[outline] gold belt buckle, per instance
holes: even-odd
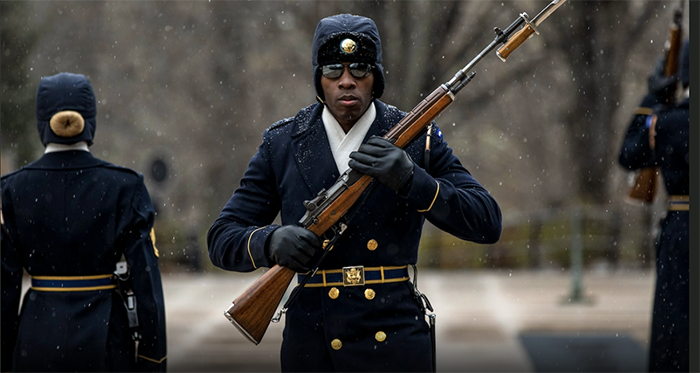
[[[343,286],[365,286],[365,279],[364,266],[350,266],[342,268],[343,276]]]

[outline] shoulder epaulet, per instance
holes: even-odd
[[[319,103],[315,103],[301,109],[295,116],[286,118],[278,121],[271,125],[268,129],[268,131],[283,127],[290,124],[294,123],[297,121],[304,123],[308,121],[309,116],[313,111],[314,109],[318,107]]]
[[[138,177],[141,178],[143,177],[142,174],[137,171],[124,166],[117,165],[112,163],[107,162],[101,166],[107,168],[114,170],[124,172]]]
[[[28,168],[30,168],[37,162],[36,160],[34,161],[29,163],[23,166],[18,169],[8,173],[4,175],[2,175],[2,179],[4,179],[12,176],[18,173],[23,171]]]
[[[5,180],[5,179],[10,177],[20,172],[24,169],[24,167],[20,167],[22,168],[13,171],[6,174],[2,175],[1,180]]]
[[[268,131],[273,130],[277,128],[279,128],[289,124],[293,122],[294,118],[295,117],[289,117],[280,120],[272,124],[268,129]]]

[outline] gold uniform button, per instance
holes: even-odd
[[[331,299],[337,299],[339,295],[339,291],[336,287],[332,287],[329,291],[329,293],[328,294]]]
[[[370,300],[374,299],[376,294],[374,290],[372,289],[366,289],[364,293],[366,299]]]
[[[331,347],[335,350],[340,350],[342,347],[342,342],[338,339],[333,339],[331,343]]]
[[[375,334],[375,339],[379,342],[384,342],[386,339],[386,335],[384,332],[380,331]]]
[[[374,239],[370,239],[367,244],[367,248],[371,251],[372,251],[376,250],[378,246],[378,242]]]

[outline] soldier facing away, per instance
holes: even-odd
[[[93,88],[85,75],[61,73],[40,79],[36,97],[37,124],[40,138],[45,147],[45,154],[34,162],[2,177],[2,371],[166,371],[166,333],[163,293],[153,232],[154,210],[142,176],[135,171],[95,158],[90,152],[96,128],[96,103]],[[31,286],[26,293],[19,313],[23,271],[31,275]]]
[[[689,104],[690,86],[689,40],[685,40],[682,50],[679,69],[680,75],[664,76],[664,59],[660,60],[649,78],[648,90],[628,128],[619,155],[620,164],[631,171],[645,167],[659,167],[668,197],[668,210],[660,225],[660,232],[656,242],[656,282],[651,329],[648,370],[654,372],[689,371],[689,300],[690,295],[689,278],[689,188],[690,162],[689,147]],[[682,97],[677,104],[674,96],[679,79],[683,89]]]

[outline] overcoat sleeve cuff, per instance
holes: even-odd
[[[412,183],[407,195],[406,198],[409,202],[417,208],[418,212],[427,212],[431,210],[437,198],[439,191],[439,183],[422,168],[414,166],[414,171]]]
[[[268,268],[274,265],[267,256],[265,248],[268,239],[272,232],[277,229],[280,225],[266,225],[268,226],[259,227],[252,231],[248,237],[247,244],[247,248],[248,256],[251,261],[253,266],[257,269],[258,268],[264,267]]]

